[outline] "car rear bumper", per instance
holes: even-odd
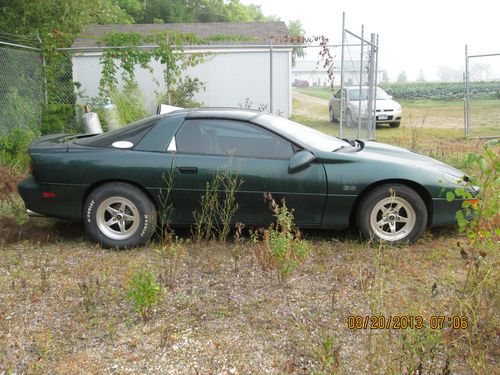
[[[31,175],[18,184],[18,191],[25,204],[27,209],[39,215],[53,217],[62,218],[72,220],[81,220],[82,212],[82,206],[86,187],[81,185],[67,185],[48,183],[38,183]]]

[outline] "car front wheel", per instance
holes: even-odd
[[[108,183],[98,187],[89,194],[84,206],[84,225],[87,233],[92,240],[100,243],[103,247],[125,249],[144,245],[152,236],[156,228],[157,216],[155,206],[143,191],[132,185],[120,182]]]
[[[407,186],[399,184],[388,184],[377,187],[369,193],[360,203],[357,215],[357,224],[362,235],[366,238],[373,238],[379,241],[383,241],[391,243],[413,243],[421,236],[426,227],[428,217],[426,205],[417,192]]]

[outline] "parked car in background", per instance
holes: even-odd
[[[234,108],[181,110],[152,117],[104,134],[65,135],[61,134],[45,136],[34,141],[29,148],[32,174],[18,185],[18,190],[30,214],[82,221],[89,237],[105,247],[128,248],[145,244],[155,232],[162,208],[172,204],[175,208],[170,223],[179,226],[195,225],[194,211],[199,213],[202,195],[206,193],[206,185],[223,169],[228,169],[243,182],[235,196],[238,208],[232,220],[252,226],[269,226],[275,218],[262,197],[270,193],[277,203],[286,200],[286,206],[293,210],[296,224],[303,228],[342,229],[354,226],[366,237],[394,243],[416,241],[427,227],[456,223],[456,212],[462,208],[462,199],[447,202],[445,194],[458,188],[473,189],[462,172],[437,160],[397,147],[375,142],[345,141],[281,117],[261,112]],[[167,188],[171,189],[168,202],[164,201]]]
[[[303,80],[295,79],[292,83],[292,87],[306,88],[310,86],[309,81],[305,80]]]
[[[388,124],[392,127],[399,127],[402,119],[402,106],[394,100],[390,95],[381,88],[377,87],[376,92],[376,125]],[[362,118],[368,116],[367,109],[368,87],[362,87],[360,96],[360,90],[359,86],[344,87],[345,109],[345,125],[349,127],[358,123],[359,117],[359,103],[361,97],[361,114]],[[329,117],[330,122],[337,122],[340,118],[340,108],[341,92],[339,89],[336,94],[329,101]]]

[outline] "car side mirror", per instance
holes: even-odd
[[[393,99],[393,96],[391,95],[387,96],[390,98],[388,99]]]
[[[290,160],[289,167],[288,169],[289,173],[295,173],[305,169],[316,159],[315,155],[311,153],[312,152],[306,150],[302,150],[294,154]]]

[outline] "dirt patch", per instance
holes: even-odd
[[[36,244],[50,244],[60,240],[66,240],[77,239],[84,236],[84,232],[79,223],[72,223],[51,219],[43,219],[35,218],[21,223],[10,217],[0,217],[0,248],[7,245],[29,241]]]
[[[328,121],[328,102],[327,100],[311,96],[299,92],[293,91],[293,97],[294,101],[300,103],[299,105],[294,105],[293,110],[294,115],[304,116],[311,119],[315,120],[324,121]]]

